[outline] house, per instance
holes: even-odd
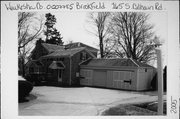
[[[156,69],[153,67],[149,65],[130,59],[119,59],[115,58],[117,59],[90,59],[80,64],[80,78],[81,76],[80,83],[81,85],[92,86],[104,87],[111,88],[121,89],[130,90],[135,90],[137,91],[142,90],[146,90],[150,89],[151,83],[151,79],[152,81],[154,74],[155,76]]]
[[[68,48],[64,46],[55,45],[51,44],[45,43],[41,40],[38,40],[34,49],[31,53],[30,57],[31,59],[26,65],[26,76],[27,76],[36,81],[41,80],[43,80],[51,82],[57,82],[61,83],[65,85],[71,85],[78,84],[78,79],[77,79],[79,71],[79,63],[91,58],[95,58],[94,52],[90,52],[86,47],[77,46],[79,47]]]
[[[71,49],[79,47],[86,47],[88,51],[89,51],[95,55],[97,58],[97,52],[98,50],[97,49],[87,45],[80,42],[75,42],[73,43],[72,43],[65,45],[66,50],[67,49]]]
[[[26,65],[26,75],[30,76],[33,80],[37,81],[42,80],[50,82],[55,82],[59,84],[68,85],[74,85],[78,84],[88,86],[93,86],[110,88],[130,90],[146,90],[150,89],[151,80],[152,80],[155,74],[156,70],[155,68],[149,65],[130,59],[121,59],[117,58],[113,59],[96,59],[98,50],[87,45],[80,43],[74,43],[63,46],[56,45],[45,43],[41,40],[38,40],[34,49],[31,54],[31,59]]]

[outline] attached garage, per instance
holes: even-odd
[[[80,83],[81,85],[90,86],[94,86],[110,88],[122,89],[129,90],[146,90],[150,89],[151,80],[155,74],[156,70],[155,68],[149,65],[142,63],[136,61],[131,59],[93,59],[89,60],[80,64]]]

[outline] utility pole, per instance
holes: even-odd
[[[158,76],[158,115],[163,115],[163,76],[162,61],[162,56],[160,48],[158,48],[156,49],[157,57],[157,62]]]
[[[158,37],[155,37],[154,41],[153,39],[154,45],[152,46],[156,48],[155,49],[157,57],[157,69],[158,71],[157,70],[158,76],[158,115],[163,115],[163,75],[162,60],[162,55],[160,47],[162,45],[159,40]]]

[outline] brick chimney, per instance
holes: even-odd
[[[38,45],[42,43],[44,43],[44,42],[40,37],[39,40],[36,41],[36,45]]]

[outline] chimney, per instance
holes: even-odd
[[[40,37],[39,40],[36,41],[36,45],[39,45],[44,42]]]

